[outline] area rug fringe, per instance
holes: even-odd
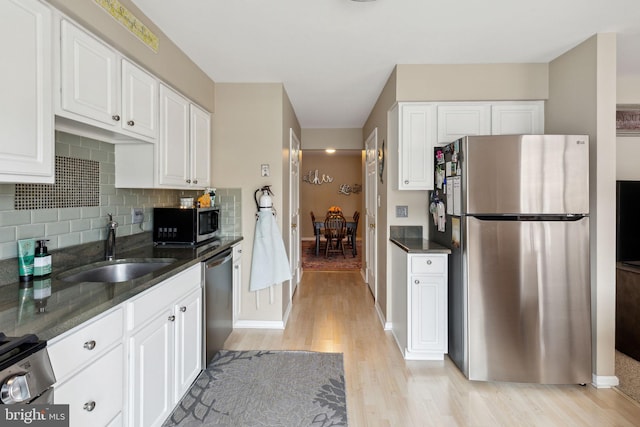
[[[240,426],[287,426],[307,426],[330,427],[347,426],[347,412],[343,357],[342,353],[325,353],[302,351],[231,351],[221,350],[197,379],[162,427],[187,427],[209,425]]]

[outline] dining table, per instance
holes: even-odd
[[[320,237],[323,232],[325,221],[316,219],[313,223],[314,227],[315,243],[315,255],[318,256],[320,247]],[[354,229],[357,225],[353,217],[344,217],[346,222],[347,235],[351,229]],[[357,253],[356,250],[356,244],[354,243],[352,246],[352,255],[355,257]],[[355,242],[355,237],[353,241]]]

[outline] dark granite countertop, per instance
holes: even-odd
[[[450,254],[451,250],[437,243],[421,238],[414,238],[397,237],[393,238],[390,238],[390,241],[408,253],[427,253]]]
[[[138,259],[161,258],[175,258],[176,262],[131,281],[116,283],[65,282],[57,278],[60,274],[72,268],[99,261],[93,256],[78,257],[75,265],[71,262],[66,262],[59,266],[54,262],[52,274],[49,276],[51,293],[47,299],[37,299],[45,282],[35,279],[29,287],[17,282],[0,286],[0,331],[9,336],[17,336],[34,333],[41,339],[49,340],[86,321],[112,308],[180,272],[228,248],[242,240],[242,236],[230,236],[221,238],[200,246],[187,248],[179,247],[155,246],[149,240],[143,244],[117,253],[117,259],[132,258]],[[60,260],[65,255],[59,255]]]

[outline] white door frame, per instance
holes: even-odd
[[[365,280],[368,284],[375,301],[377,301],[377,283],[376,279],[377,269],[377,228],[376,230],[378,199],[377,189],[378,169],[377,130],[376,127],[365,141],[365,171],[366,176],[365,197],[365,212],[366,238],[365,259],[366,261]]]
[[[291,302],[293,296],[301,277],[301,245],[299,221],[299,188],[300,178],[299,174],[300,162],[300,142],[293,129],[290,127],[289,161],[290,217],[291,228],[289,234],[290,266],[292,277],[290,281],[290,289],[289,296]]]

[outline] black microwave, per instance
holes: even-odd
[[[216,207],[208,207],[206,208],[154,208],[153,213],[153,240],[154,244],[163,244],[196,245],[209,240],[219,235],[220,210]]]

